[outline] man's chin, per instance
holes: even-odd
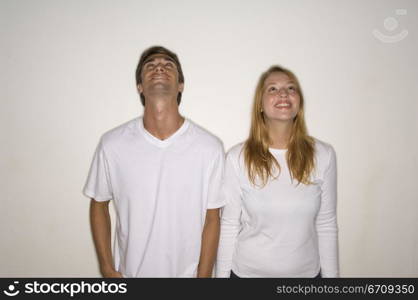
[[[159,95],[164,96],[162,95],[166,96],[173,93],[173,88],[168,85],[154,85],[149,87],[148,92],[147,94],[150,95],[157,96]]]
[[[150,86],[150,89],[155,90],[159,90],[157,91],[161,90],[163,91],[166,90],[170,90],[170,85],[166,83],[162,82],[156,82]]]

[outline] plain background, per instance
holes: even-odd
[[[81,193],[97,142],[104,132],[141,114],[142,108],[135,87],[134,72],[141,52],[151,45],[164,45],[178,54],[185,74],[185,89],[180,112],[222,139],[226,150],[247,137],[252,99],[258,76],[272,64],[280,64],[292,70],[299,78],[305,95],[307,124],[310,134],[333,145],[338,155],[338,207],[341,277],[418,277],[418,187],[416,174],[418,169],[418,61],[417,57],[418,1],[351,0],[245,1],[44,1],[0,0],[0,77],[1,81],[0,144],[0,277],[87,277],[99,275],[88,219],[89,200]],[[395,43],[384,43],[372,34],[375,29],[386,35],[395,37],[407,29],[407,37]],[[405,9],[407,14],[397,14],[396,9]]]

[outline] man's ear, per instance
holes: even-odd
[[[181,92],[182,93],[184,89],[184,83],[180,83],[179,86],[179,92]]]
[[[140,82],[137,86],[137,91],[138,89],[139,94],[143,93],[143,87],[141,83]]]

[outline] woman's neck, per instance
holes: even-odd
[[[270,142],[270,146],[271,148],[282,149],[287,149],[290,138],[292,131],[292,123],[290,122],[284,122],[272,121],[267,124],[269,134]]]

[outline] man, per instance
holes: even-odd
[[[101,139],[95,154],[83,193],[91,199],[90,216],[93,236],[101,272],[104,277],[210,277],[217,251],[219,236],[219,208],[224,205],[224,200],[219,196],[224,164],[224,154],[221,142],[215,137],[179,114],[178,108],[184,86],[184,78],[180,63],[176,54],[163,47],[151,47],[142,54],[136,70],[136,82],[144,109],[143,117],[136,118],[104,134]],[[114,253],[114,261],[112,261],[110,220],[108,206],[110,200],[114,201],[117,219]]]

